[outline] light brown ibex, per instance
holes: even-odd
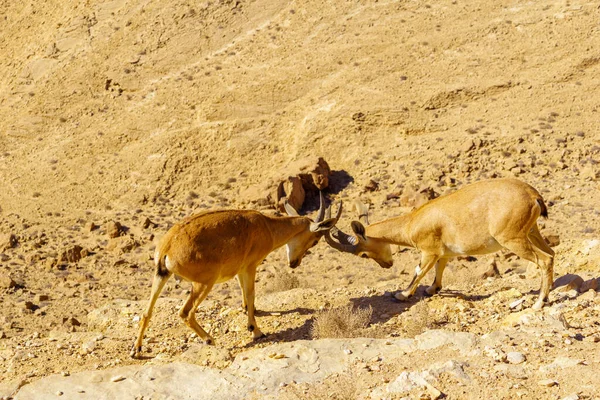
[[[323,220],[325,213],[323,194],[320,194],[320,208],[315,222],[304,216],[300,216],[291,206],[285,204],[289,217],[271,217],[253,210],[232,210],[208,211],[188,217],[172,227],[160,241],[156,249],[154,259],[156,269],[153,281],[149,303],[140,321],[139,332],[131,351],[131,357],[140,357],[144,333],[150,320],[155,303],[168,279],[174,274],[192,282],[192,291],[178,314],[192,330],[209,345],[215,341],[195,320],[195,311],[211,290],[214,284],[224,282],[237,275],[242,292],[242,306],[248,310],[248,330],[252,332],[254,340],[264,336],[258,327],[254,316],[255,284],[255,276],[257,268],[269,253],[285,244],[290,268],[297,268],[308,249],[316,245],[325,232],[333,227],[341,215],[341,203],[336,217]]]
[[[432,267],[436,266],[435,281],[425,292],[430,296],[442,289],[442,274],[449,259],[458,256],[486,254],[508,249],[520,257],[538,265],[541,270],[541,291],[533,309],[540,309],[547,299],[553,280],[554,252],[541,236],[536,222],[539,216],[547,217],[547,208],[540,194],[531,186],[516,179],[491,179],[470,184],[453,193],[432,200],[408,214],[378,222],[366,227],[358,221],[353,221],[351,225],[355,235],[348,235],[335,228],[326,234],[327,243],[338,250],[373,259],[386,269],[393,265],[391,244],[416,248],[421,251],[421,260],[407,289],[395,294],[396,299],[405,300],[415,292],[421,279]]]

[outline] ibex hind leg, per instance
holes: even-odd
[[[157,273],[154,275],[151,293],[148,305],[140,321],[139,329],[137,338],[133,345],[130,353],[131,357],[136,358],[141,355],[142,345],[144,334],[148,326],[156,302],[164,286],[172,274],[167,271],[166,273],[162,270],[157,270]]]
[[[431,286],[425,290],[425,296],[432,296],[438,293],[442,288],[442,276],[448,261],[447,259],[439,259],[436,265],[436,272],[434,280]]]
[[[540,293],[538,299],[534,304],[532,308],[537,310],[542,308],[545,302],[548,298],[549,291],[552,284],[553,274],[553,252],[551,249],[552,255],[543,250],[535,243],[537,239],[535,241],[528,238],[524,238],[522,239],[517,239],[501,244],[509,250],[513,252],[518,256],[533,263],[537,264],[541,271],[541,282]]]
[[[528,236],[533,245],[533,249],[536,253],[538,257],[538,265],[541,269],[541,288],[540,297],[544,296],[544,300],[547,300],[551,286],[552,287],[554,275],[553,271],[554,259],[555,254],[553,250],[546,242],[540,233],[536,223],[532,228]]]
[[[179,315],[184,321],[207,345],[214,345],[214,340],[197,322],[195,318],[195,314],[198,307],[207,296],[215,283],[213,282],[206,284],[194,282],[192,285],[192,290],[184,305],[180,310]]]

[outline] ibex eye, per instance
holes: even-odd
[[[368,258],[368,256],[367,255],[363,253],[361,256],[363,258]]]

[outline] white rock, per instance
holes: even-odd
[[[526,359],[525,355],[519,352],[508,352],[506,356],[507,361],[512,364],[520,364],[526,361]]]
[[[539,381],[538,380],[538,385],[547,387],[551,387],[556,385],[559,383],[551,379],[547,379]]]

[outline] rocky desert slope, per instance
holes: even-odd
[[[375,398],[598,399],[600,300],[597,291],[600,274],[600,9],[597,2],[557,1],[277,1],[224,0],[205,2],[124,0],[51,2],[0,2],[0,238],[0,396],[7,398],[112,398],[116,392],[132,398],[194,398],[196,392],[217,398]],[[415,250],[395,248],[395,265],[386,271],[373,262],[337,252],[320,242],[294,271],[287,269],[284,249],[277,250],[262,264],[257,283],[258,322],[268,337],[252,343],[235,280],[217,286],[198,310],[198,320],[218,341],[215,347],[202,346],[176,315],[190,286],[174,278],[166,286],[146,336],[145,360],[131,360],[128,355],[154,272],[150,259],[157,239],[174,223],[192,213],[215,208],[252,208],[274,213],[267,199],[280,181],[323,156],[332,170],[328,202],[343,200],[347,207],[338,226],[346,231],[357,216],[350,206],[356,198],[370,204],[371,222],[398,215],[426,200],[485,178],[516,177],[534,185],[546,199],[550,216],[539,225],[556,252],[555,285],[549,306],[536,313],[530,309],[540,284],[536,269],[509,253],[454,260],[446,270],[444,291],[425,300],[422,287],[409,302],[393,303],[390,294],[408,284],[419,258]],[[318,339],[313,330],[317,318],[346,305],[372,312],[367,327],[345,330],[346,339]],[[314,213],[315,201],[310,195],[302,212]],[[196,376],[196,386],[181,376]]]

